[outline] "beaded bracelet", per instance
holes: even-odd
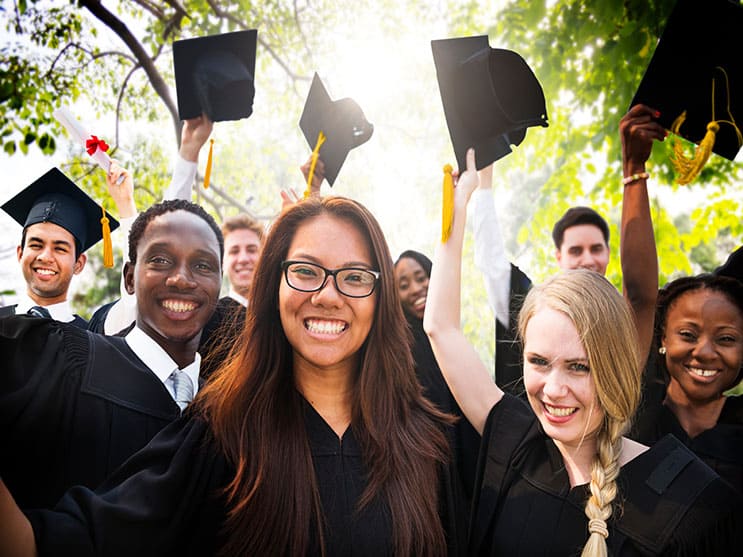
[[[643,172],[641,173],[637,173],[630,176],[625,177],[622,181],[623,185],[627,185],[639,180],[643,179],[645,180],[649,178],[649,172]]]

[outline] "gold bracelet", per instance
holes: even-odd
[[[630,176],[625,177],[622,181],[623,185],[628,185],[641,179],[646,180],[650,177],[648,172],[643,172],[641,173],[637,173]]]

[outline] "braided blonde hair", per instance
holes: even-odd
[[[608,521],[613,511],[613,503],[617,496],[617,482],[623,435],[627,431],[640,399],[642,373],[636,329],[629,306],[613,285],[600,274],[585,270],[571,270],[562,273],[531,290],[525,299],[519,318],[519,329],[522,340],[529,320],[538,310],[545,307],[564,313],[574,324],[586,353],[597,394],[598,402],[604,413],[604,418],[597,436],[597,453],[592,466],[590,486],[591,494],[585,506],[585,513],[588,519],[589,538],[584,547],[581,557],[603,557],[607,555]]]

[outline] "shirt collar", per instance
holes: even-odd
[[[230,288],[229,294],[228,295],[235,300],[241,304],[242,306],[246,307],[248,306],[248,302],[247,298],[244,297],[236,292],[234,289]]]
[[[43,306],[54,320],[67,323],[72,321],[76,318],[71,309],[69,301],[65,300],[65,301],[50,305]],[[16,314],[25,314],[32,307],[41,305],[32,300],[27,294],[22,294],[19,298],[16,310]]]
[[[170,376],[175,371],[179,369],[176,363],[160,345],[137,326],[135,325],[130,332],[126,335],[125,340],[129,346],[148,368],[164,383]],[[196,351],[194,361],[186,366],[181,370],[189,376],[194,386],[194,395],[198,391],[201,356]]]

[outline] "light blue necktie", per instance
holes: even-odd
[[[175,396],[175,400],[182,412],[192,400],[194,395],[194,388],[190,377],[184,371],[176,370],[171,375],[173,382]]]

